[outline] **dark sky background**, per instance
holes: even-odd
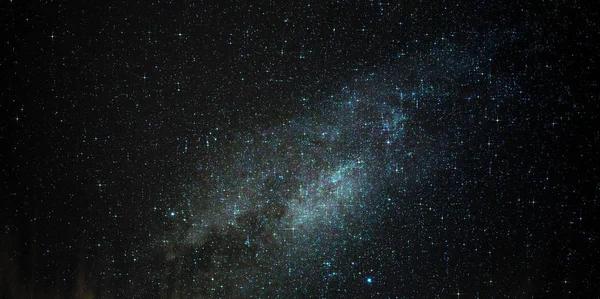
[[[131,1],[5,1],[0,6],[2,52],[0,56],[0,161],[2,165],[0,192],[0,298],[543,298],[583,298],[595,296],[600,286],[597,264],[600,233],[596,228],[600,194],[598,108],[598,10],[585,1]]]

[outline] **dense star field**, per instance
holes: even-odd
[[[600,50],[597,8],[583,1],[336,1],[170,1],[116,2],[3,1],[0,7],[2,25],[0,156],[2,167],[0,219],[0,298],[583,298],[597,296],[600,232],[597,228],[600,189],[597,67]]]

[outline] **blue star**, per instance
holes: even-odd
[[[368,284],[372,284],[374,280],[373,279],[372,277],[368,277],[367,276],[366,281]]]

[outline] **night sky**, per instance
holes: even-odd
[[[598,9],[584,1],[193,1],[2,1],[0,8],[2,50],[0,56],[0,161],[2,165],[0,192],[0,298],[592,298],[599,293],[600,215],[600,148],[598,68],[600,48]]]

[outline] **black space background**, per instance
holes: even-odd
[[[598,292],[598,197],[600,190],[598,150],[598,13],[593,4],[581,1],[424,1],[313,1],[237,1],[105,1],[1,1],[2,47],[0,58],[0,161],[2,165],[0,188],[0,298],[114,298],[228,297],[185,287],[160,275],[167,262],[159,250],[148,250],[139,263],[108,263],[109,258],[155,242],[148,232],[177,230],[177,223],[162,220],[152,209],[181,199],[181,186],[203,180],[199,165],[219,154],[203,147],[206,137],[219,133],[219,140],[232,143],[240,132],[260,132],[302,114],[301,98],[309,97],[315,105],[356,78],[387,68],[400,52],[426,64],[432,48],[444,36],[463,48],[490,53],[490,75],[516,80],[523,99],[505,100],[497,115],[503,122],[468,128],[470,144],[460,150],[461,179],[469,183],[441,179],[449,174],[439,173],[436,180],[411,189],[411,196],[457,199],[448,209],[466,208],[477,217],[469,223],[454,220],[447,239],[461,263],[445,276],[432,264],[401,264],[376,258],[368,259],[366,268],[377,268],[388,284],[365,286],[362,277],[339,282],[346,294],[308,288],[298,297],[439,297],[492,298],[591,298]],[[436,136],[436,131],[463,121],[440,104],[411,119],[412,125],[430,131],[429,136]],[[373,248],[388,235],[403,234],[406,223],[389,221],[373,237]],[[487,260],[459,245],[482,242],[495,251]],[[494,159],[483,161],[490,131],[494,130]],[[423,217],[422,230],[437,231],[432,217]],[[487,164],[500,165],[490,178]],[[196,151],[184,151],[185,143]],[[410,231],[418,240],[421,232]],[[475,103],[466,110],[481,108]]]

